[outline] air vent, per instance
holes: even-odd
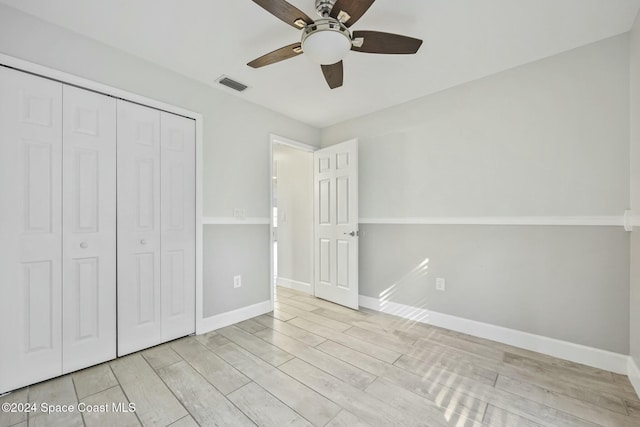
[[[243,84],[223,75],[218,79],[217,80],[218,83],[239,92],[241,92],[247,89],[248,87],[247,85]]]

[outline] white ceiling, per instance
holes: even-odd
[[[223,74],[249,85],[250,89],[237,96],[317,127],[323,127],[427,95],[472,80],[628,31],[631,27],[640,6],[639,0],[378,0],[350,30],[374,30],[397,33],[423,39],[424,43],[416,56],[376,55],[350,52],[345,59],[344,87],[333,90],[329,89],[318,66],[301,56],[259,69],[251,69],[246,63],[266,53],[299,40],[299,31],[275,18],[250,0],[0,0],[3,3],[228,92],[233,92],[216,84],[215,80]],[[315,20],[314,0],[289,0]]]

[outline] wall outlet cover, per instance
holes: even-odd
[[[446,287],[446,283],[444,278],[436,278],[436,290],[441,291],[445,291]]]
[[[242,279],[241,275],[237,275],[233,277],[234,288],[238,288],[242,286]]]

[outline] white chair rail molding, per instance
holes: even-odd
[[[624,222],[624,226],[625,230],[630,232],[633,231],[633,227],[637,227],[640,226],[640,213],[631,211],[632,210],[627,210],[624,214],[623,220]]]
[[[624,227],[626,231],[632,231],[632,227],[640,225],[640,215],[635,214],[631,211],[625,211],[623,215],[583,216],[493,216],[471,217],[403,217],[399,218],[387,217],[366,217],[358,219],[360,224],[380,224],[403,225],[496,225],[551,226],[592,226],[615,227]]]

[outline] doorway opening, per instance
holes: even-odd
[[[274,301],[274,294],[277,285],[314,295],[313,272],[313,152],[318,148],[275,135],[271,135],[271,204],[270,208],[271,218],[271,300]]]

